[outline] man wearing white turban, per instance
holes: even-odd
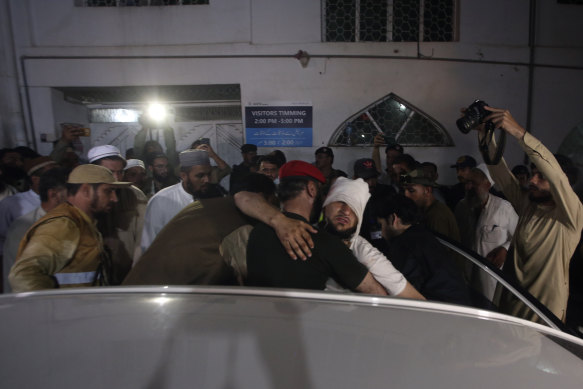
[[[340,176],[332,186],[324,203],[325,227],[327,231],[341,238],[351,250],[358,261],[365,265],[373,276],[387,291],[391,295],[399,297],[425,299],[405,278],[392,264],[386,257],[359,234],[366,205],[370,197],[368,184],[361,179],[351,180]],[[335,289],[340,288],[333,280],[328,283],[328,289]]]

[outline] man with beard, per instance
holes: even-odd
[[[178,178],[173,173],[168,158],[165,154],[157,153],[147,154],[146,160],[149,176],[144,185],[144,193],[150,198],[159,191],[174,184],[178,183]]]
[[[241,164],[234,165],[231,171],[230,179],[229,184],[231,194],[234,194],[236,190],[240,185],[240,182],[245,180],[246,176],[257,171],[254,161],[257,155],[257,146],[253,144],[243,144],[240,149],[243,160]]]
[[[378,133],[374,139],[372,158],[374,161],[380,176],[378,181],[386,185],[392,185],[396,188],[399,183],[397,174],[397,180],[393,182],[391,177],[394,177],[393,168],[393,163],[396,158],[404,153],[404,149],[400,144],[394,143],[387,143],[384,133]],[[382,171],[382,164],[380,154],[380,146],[386,145],[385,149],[386,163],[386,170]]]
[[[569,264],[580,238],[583,225],[583,207],[561,167],[551,152],[538,140],[521,127],[507,110],[488,107],[484,108],[492,113],[483,120],[493,122],[496,127],[505,131],[516,139],[535,167],[530,178],[528,195],[523,192],[518,181],[511,172],[503,159],[496,165],[489,165],[488,168],[494,180],[517,211],[519,220],[504,268],[504,272],[526,289],[560,319],[565,321],[569,288]],[[536,315],[506,291],[502,291],[500,311],[531,320],[536,320]],[[479,129],[479,138],[486,136],[483,124]],[[496,142],[491,142],[489,153],[493,155]]]
[[[16,260],[9,275],[9,281],[14,292],[22,292],[43,289],[92,286],[108,283],[110,259],[103,246],[101,236],[95,225],[95,218],[98,214],[110,212],[117,199],[115,188],[126,187],[129,183],[117,182],[109,169],[95,165],[82,165],[72,171],[67,181],[67,201],[53,209],[35,223],[28,231],[21,242]]]
[[[435,233],[441,234],[452,240],[459,242],[460,238],[459,229],[453,212],[443,203],[435,198],[433,191],[436,184],[423,168],[417,168],[400,177],[404,191],[403,194],[414,201],[422,214],[422,223],[428,228]]]
[[[211,166],[209,157],[207,152],[203,150],[187,150],[179,153],[181,182],[164,189],[157,193],[149,200],[146,211],[142,236],[141,245],[142,253],[146,250],[154,240],[156,236],[169,221],[185,207],[197,199],[220,197],[225,195],[224,189],[219,185],[210,183]]]
[[[486,173],[488,168],[482,164],[475,168],[471,168],[465,182],[465,197],[457,204],[455,213],[461,235],[461,243],[466,247],[476,252],[485,258],[498,268],[501,269],[505,261],[518,220],[518,216],[511,204],[507,201],[490,193],[491,183]],[[474,287],[491,301],[495,293],[496,282],[492,277],[472,266],[472,273],[469,278]]]
[[[39,190],[41,205],[30,212],[18,218],[13,222],[8,230],[3,252],[3,285],[4,293],[11,293],[8,276],[17,256],[19,246],[22,239],[31,226],[48,212],[67,200],[67,192],[66,188],[67,172],[65,168],[56,168],[43,173],[40,179]]]
[[[97,226],[102,235],[104,243],[111,253],[113,264],[113,276],[110,281],[112,285],[119,285],[130,269],[135,258],[140,254],[139,250],[147,201],[146,195],[137,187],[131,185],[116,192],[118,200],[114,205],[112,211],[97,217]],[[116,181],[122,181],[127,162],[120,152],[118,148],[112,145],[102,145],[91,148],[88,152],[88,159],[90,163],[108,168],[113,174]]]
[[[339,177],[332,186],[324,204],[325,221],[323,226],[326,231],[340,238],[351,251],[360,263],[364,264],[376,280],[385,288],[389,295],[407,298],[424,299],[422,295],[416,290],[382,253],[370,244],[366,239],[358,234],[361,227],[363,215],[370,196],[369,191],[369,185],[361,179],[350,180],[346,178]],[[336,289],[338,285],[332,279],[328,284],[328,289]]]
[[[314,244],[311,257],[305,261],[295,261],[290,259],[286,251],[292,243],[281,244],[274,229],[260,222],[252,231],[249,237],[247,249],[248,285],[257,286],[310,289],[325,289],[327,280],[331,277],[345,288],[371,294],[386,295],[386,291],[367,270],[365,266],[359,263],[341,240],[325,231],[320,231],[311,236]],[[290,218],[305,221],[315,222],[320,214],[323,202],[321,188],[326,181],[324,175],[314,166],[304,161],[290,161],[281,167],[278,194],[285,215]]]

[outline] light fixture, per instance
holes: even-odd
[[[138,115],[137,111],[129,109],[115,109],[113,113],[114,118],[113,118],[115,122],[124,123],[135,122],[139,121],[138,120],[139,115]]]
[[[162,104],[155,102],[149,104],[147,111],[148,118],[155,122],[159,123],[164,121],[166,118],[168,114],[168,110],[166,106]]]

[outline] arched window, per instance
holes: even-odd
[[[387,143],[394,142],[406,146],[453,146],[454,144],[446,129],[437,121],[395,94],[391,93],[353,115],[341,124],[336,130],[330,140],[329,146],[372,146],[374,137],[379,133],[384,133]]]

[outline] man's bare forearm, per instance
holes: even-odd
[[[284,216],[278,208],[268,203],[266,199],[260,194],[251,192],[242,191],[235,194],[234,197],[235,203],[238,209],[246,215],[258,220],[268,225],[273,228],[277,218]]]
[[[402,292],[396,295],[395,297],[404,298],[417,299],[422,300],[426,300],[424,296],[418,292],[416,288],[411,284],[408,281],[405,287]]]
[[[367,272],[366,276],[356,288],[356,291],[363,293],[377,295],[387,295],[386,291],[380,283],[374,278],[370,272]]]
[[[310,234],[317,233],[317,230],[305,222],[286,217],[279,209],[268,203],[262,195],[257,193],[241,191],[235,194],[234,197],[236,206],[245,214],[262,222],[268,225],[274,229],[288,255],[293,259],[300,258],[305,261],[312,254],[311,249],[315,247]]]

